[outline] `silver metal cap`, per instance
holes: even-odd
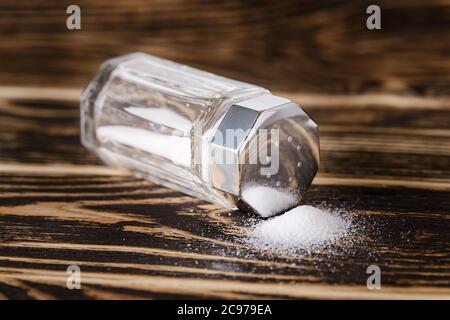
[[[284,98],[267,94],[233,104],[228,110],[218,126],[210,143],[211,155],[211,182],[214,188],[218,189],[236,198],[238,207],[244,210],[253,212],[261,216],[266,217],[278,214],[297,205],[311,184],[318,169],[319,159],[319,143],[318,126],[296,103]]]

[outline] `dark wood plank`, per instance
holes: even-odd
[[[302,104],[303,97],[295,94],[286,94],[303,105],[305,109],[320,125],[321,149],[321,174],[336,175],[343,177],[378,177],[427,180],[450,182],[450,102],[439,108],[431,108],[417,104],[410,108],[397,106],[408,102],[409,98],[400,99],[399,104],[376,105],[369,100],[365,105],[322,105],[319,100],[324,97],[312,98],[308,96]],[[14,97],[0,99],[0,138],[2,145],[0,160],[5,163],[79,164],[90,165],[101,164],[98,160],[81,146],[79,135],[79,120],[78,101],[64,100],[58,95],[50,96],[45,99],[32,97],[26,99]],[[28,89],[17,90],[13,95],[27,94]],[[7,95],[9,87],[2,87],[0,91]]]
[[[0,4],[0,84],[63,86],[85,86],[100,62],[107,58],[132,51],[142,51],[190,64],[221,74],[264,85],[272,89],[341,93],[382,92],[410,93],[429,96],[450,94],[450,70],[449,50],[450,36],[450,5],[444,1],[403,0],[399,1],[376,1],[382,9],[382,30],[370,32],[366,27],[366,8],[374,1],[241,1],[213,2],[180,0],[166,1],[127,0],[115,1],[77,1],[82,10],[82,31],[67,31],[66,26],[66,8],[72,1],[23,1]]]
[[[448,297],[450,253],[448,249],[448,236],[450,191],[434,191],[409,188],[385,188],[320,184],[312,187],[305,200],[306,204],[321,205],[326,204],[335,208],[343,208],[353,217],[355,226],[359,226],[348,239],[330,248],[318,249],[304,255],[270,254],[256,251],[242,242],[250,217],[240,212],[229,212],[182,194],[125,176],[42,175],[38,174],[0,174],[1,197],[0,218],[0,281],[17,289],[30,287],[55,297],[66,298],[81,294],[64,289],[67,265],[76,264],[82,268],[83,282],[89,288],[82,294],[92,298],[91,288],[107,291],[103,298],[117,294],[151,297],[155,294],[186,295],[190,297],[208,296],[221,298],[271,296],[288,297],[317,296],[358,297],[359,293],[367,297],[374,295],[370,290],[363,290],[367,276],[366,269],[369,264],[377,264],[383,269],[383,285],[388,289],[381,293],[380,297],[395,297],[394,291],[414,298],[426,293],[430,297]],[[333,284],[333,294],[326,293],[325,287]],[[174,281],[179,281],[179,287],[174,288]],[[11,293],[12,289],[4,289],[5,294]]]
[[[322,167],[303,203],[339,209],[353,220],[354,230],[349,236],[333,246],[298,255],[260,252],[242,242],[252,218],[240,212],[229,212],[218,207],[132,177],[121,171],[104,167],[80,146],[78,138],[78,113],[76,101],[61,99],[58,95],[45,99],[27,98],[17,99],[13,93],[11,98],[3,97],[0,109],[0,119],[4,125],[0,128],[0,291],[5,298],[202,298],[375,298],[450,298],[450,275],[449,226],[450,188],[449,173],[449,109],[414,106],[413,110],[395,105],[324,105],[309,98],[306,108],[321,125],[322,149]],[[366,267],[376,263],[383,271],[383,290],[375,292],[366,288]],[[82,268],[83,290],[67,290],[65,269],[73,263]],[[23,96],[31,95],[25,88]]]
[[[110,2],[98,0],[78,2],[82,9],[82,31],[67,31],[65,25],[67,1],[25,1],[0,4],[0,299],[95,298],[99,299],[166,298],[450,298],[450,138],[449,60],[450,26],[450,5],[441,1],[379,1],[382,11],[382,31],[368,31],[365,26],[365,9],[372,1],[235,1],[211,3],[179,0],[156,2],[139,0]],[[338,209],[353,221],[354,231],[335,245],[297,254],[261,252],[242,242],[253,218],[241,212],[229,212],[216,206],[135,178],[122,171],[105,167],[79,144],[78,96],[103,59],[138,50],[175,60],[238,79],[262,85],[296,101],[320,124],[321,146],[321,168],[304,200],[305,204]],[[82,268],[82,290],[68,290],[66,268],[73,263]],[[368,290],[366,268],[372,264],[378,264],[382,271],[382,290]]]

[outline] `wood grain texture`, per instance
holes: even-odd
[[[340,0],[318,1],[259,1],[237,0],[223,2],[199,0],[172,0],[168,1],[124,0],[114,2],[103,0],[75,2],[82,8],[82,31],[68,31],[66,27],[66,9],[73,1],[39,1],[1,2],[0,7],[0,84],[64,86],[84,86],[103,59],[134,51],[142,51],[199,67],[217,73],[266,86],[272,89],[287,89],[295,91],[344,93],[379,92],[410,93],[427,96],[447,96],[450,92],[450,62],[449,58],[450,28],[450,5],[448,1],[435,0],[423,1],[419,0],[377,1],[382,9],[382,30],[371,31],[366,28],[366,7],[374,1],[348,1]]]
[[[0,299],[265,298],[370,298],[429,298],[450,299],[450,46],[450,4],[446,1],[377,1],[382,9],[382,31],[368,31],[365,26],[366,8],[373,1],[240,1],[214,2],[202,0],[133,1],[77,1],[82,10],[82,31],[68,31],[65,25],[66,7],[74,2],[65,1],[27,1],[0,3]],[[80,145],[78,100],[81,90],[104,59],[133,51],[142,51],[182,62],[240,80],[262,85],[299,103],[320,124],[321,160],[319,173],[304,200],[305,204],[338,209],[352,220],[354,228],[348,236],[334,245],[298,254],[267,253],[256,250],[242,241],[255,219],[240,212],[229,212],[216,206],[133,177],[122,171],[106,167]],[[77,264],[82,269],[82,290],[67,290],[67,266]],[[382,290],[368,290],[366,268],[372,264],[379,265],[382,271]]]
[[[413,110],[391,106],[326,106],[310,101],[308,111],[321,125],[322,147],[322,168],[303,203],[340,209],[352,218],[355,228],[352,233],[334,246],[317,249],[300,255],[260,252],[242,242],[253,218],[239,212],[229,212],[216,206],[132,177],[121,171],[107,168],[80,146],[78,138],[78,111],[76,102],[58,97],[17,99],[15,93],[12,98],[3,97],[0,109],[0,228],[0,291],[5,298],[45,299],[54,298],[100,298],[104,299],[147,298],[450,298],[450,264],[449,235],[450,179],[449,108],[422,109],[418,106]],[[382,268],[382,290],[376,291],[366,289],[366,267],[375,263]],[[82,290],[66,290],[66,267],[73,264],[80,265],[82,272]],[[31,92],[24,88],[24,97]]]

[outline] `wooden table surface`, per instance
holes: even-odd
[[[363,7],[336,0],[322,6],[307,2],[297,13],[295,5],[266,5],[257,9],[258,14],[251,17],[252,7],[240,2],[202,12],[193,3],[176,10],[171,6],[143,5],[141,1],[132,2],[125,13],[116,5],[103,15],[99,13],[107,2],[96,1],[91,4],[85,3],[85,32],[67,33],[55,13],[65,5],[49,4],[43,9],[49,19],[37,21],[29,18],[37,4],[4,7],[9,17],[0,20],[15,36],[14,40],[0,33],[0,156],[0,298],[28,299],[216,298],[450,298],[450,126],[449,45],[450,7],[434,0],[426,6],[410,1],[387,2],[385,33],[370,34],[364,29],[364,10],[359,22],[355,17]],[[110,56],[137,49],[185,62],[239,79],[261,84],[299,103],[320,124],[321,146],[321,163],[319,172],[303,203],[340,209],[352,218],[355,232],[333,246],[298,255],[260,252],[240,242],[248,229],[249,216],[241,212],[229,212],[216,206],[133,177],[124,172],[106,167],[79,144],[79,94],[100,61]],[[81,270],[82,290],[69,290],[66,286],[68,265],[78,265]],[[382,290],[368,290],[366,267],[374,264],[380,266]],[[127,17],[135,6],[142,9],[133,24]],[[425,22],[427,31],[404,25]],[[113,21],[129,24],[127,29],[113,28]],[[150,13],[157,23],[144,22],[145,13]],[[397,18],[405,12],[408,18],[401,24]],[[223,46],[213,34],[227,35],[222,37]],[[212,34],[197,26],[214,28]],[[225,18],[216,23],[218,11]],[[126,35],[139,30],[132,40]],[[102,28],[110,34],[99,37]],[[306,35],[296,42],[302,30]],[[276,34],[286,31],[278,40]],[[278,45],[269,48],[266,42]]]

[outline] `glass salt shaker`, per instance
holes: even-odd
[[[258,86],[233,80],[142,53],[134,53],[106,61],[85,90],[81,99],[81,136],[83,145],[96,154],[107,164],[127,169],[138,176],[162,185],[231,209],[239,209],[266,217],[280,213],[297,205],[310,185],[318,169],[319,157],[319,144],[318,127],[298,105],[287,99],[273,95],[267,90]]]

